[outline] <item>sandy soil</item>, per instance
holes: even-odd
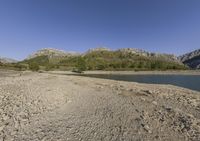
[[[165,141],[200,141],[200,93],[186,89],[168,85],[162,85],[142,84],[130,82],[126,82],[76,76],[69,76],[52,74],[24,72],[23,73],[15,72],[6,72],[0,71],[0,141],[28,141],[32,140],[37,141],[81,141],[144,141],[149,140],[158,141],[156,140]]]

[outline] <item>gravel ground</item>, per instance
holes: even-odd
[[[24,72],[23,73],[15,72],[8,72],[0,71],[0,141],[28,141],[32,140],[37,141],[100,141],[158,141],[200,141],[200,93],[186,89],[168,85],[141,84],[132,82],[126,82],[83,77],[79,76],[69,76],[52,74]]]

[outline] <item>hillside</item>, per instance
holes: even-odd
[[[61,58],[63,57],[77,55],[77,53],[73,52],[68,52],[61,50],[50,48],[45,48],[40,50],[39,50],[36,52],[30,55],[25,59],[27,60],[31,59],[41,56],[48,56],[48,58]]]
[[[20,67],[17,63],[17,60],[16,60],[9,58],[4,57],[0,57],[0,69],[7,69],[16,70],[20,70],[21,66]]]
[[[151,53],[146,51],[130,48],[125,48],[117,50],[111,50],[107,48],[96,48],[88,50],[86,53],[80,54],[75,54],[67,53],[63,51],[59,51],[55,49],[47,49],[41,50],[30,56],[28,58],[21,62],[22,63],[30,64],[33,63],[38,65],[47,70],[52,70],[56,69],[63,70],[72,70],[76,68],[78,68],[82,70],[157,70],[180,69],[186,69],[185,67],[174,55],[164,54]]]
[[[189,66],[190,68],[195,69],[200,69],[200,49],[199,49],[197,50],[196,50],[192,52],[188,53],[178,57],[184,64]]]

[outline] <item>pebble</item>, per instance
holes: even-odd
[[[145,125],[144,128],[148,133],[152,133],[152,131],[151,131],[149,126],[147,125]]]
[[[5,126],[6,125],[4,125],[0,127],[0,132],[3,131],[3,130]]]
[[[151,103],[157,106],[159,104],[155,101],[154,101]]]
[[[173,111],[172,110],[172,108],[170,107],[165,107],[165,109],[169,112]]]
[[[105,88],[103,86],[99,86],[100,90],[101,89]]]
[[[154,93],[150,90],[146,90],[143,92],[146,92],[148,94],[152,94]]]
[[[133,92],[135,90],[131,89],[127,89],[127,91]]]
[[[9,119],[9,116],[5,115],[4,114],[3,119],[5,121]]]

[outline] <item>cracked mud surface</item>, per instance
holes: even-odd
[[[26,72],[22,73],[16,72],[7,73],[0,71],[0,141],[28,141],[32,140],[37,141],[77,141],[81,140],[86,141],[141,141],[146,140],[179,141],[187,140],[196,141],[200,140],[200,93],[182,88],[169,85],[151,85],[126,82],[74,76],[57,75],[53,74],[37,73]]]

